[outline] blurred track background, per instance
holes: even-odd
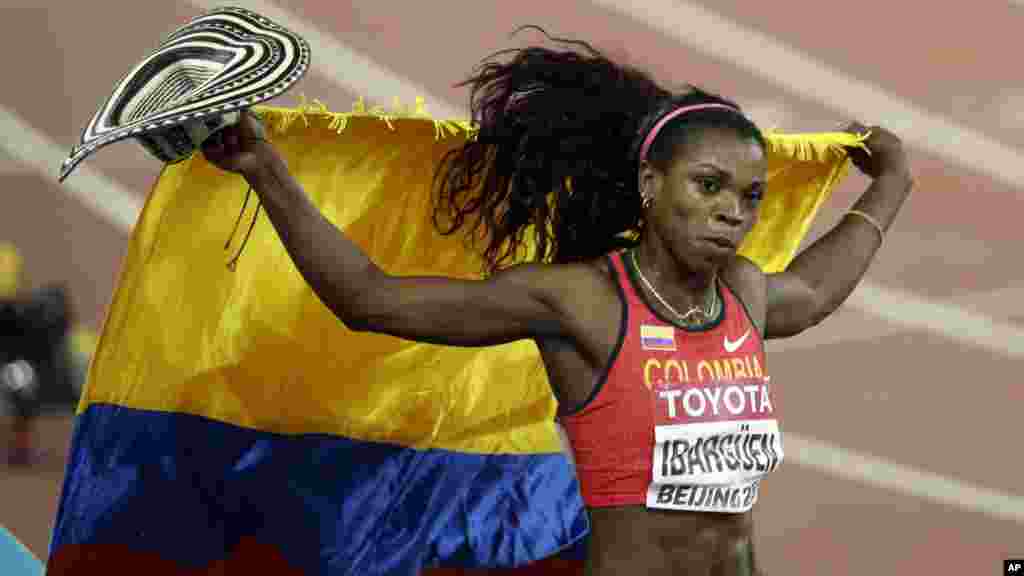
[[[764,486],[758,513],[758,551],[769,574],[998,574],[1004,558],[1024,556],[1024,463],[1021,444],[1024,403],[1024,261],[1020,195],[1024,178],[1024,82],[1018,61],[1024,6],[1008,1],[947,2],[862,0],[856,3],[777,1],[590,0],[299,2],[238,0],[306,36],[313,46],[314,67],[300,85],[273,104],[295,106],[299,94],[319,99],[332,110],[348,110],[358,97],[387,107],[422,96],[434,117],[465,116],[467,93],[454,87],[484,55],[539,38],[528,31],[512,39],[508,34],[522,24],[538,24],[554,35],[587,40],[613,56],[646,68],[665,84],[692,82],[736,99],[764,126],[793,131],[828,130],[850,119],[891,128],[907,142],[918,183],[864,283],[837,314],[805,335],[769,345],[769,363],[784,415],[787,462]],[[0,103],[0,241],[13,242],[22,252],[26,287],[66,281],[80,319],[98,331],[117,279],[132,223],[161,167],[132,142],[117,144],[91,158],[64,184],[56,183],[57,168],[114,84],[170,30],[218,3],[203,0],[54,2],[4,0],[0,12],[0,63],[4,72]],[[0,468],[0,522],[45,557],[71,425],[69,414],[43,420],[40,441],[51,453],[29,470]],[[868,183],[854,174],[826,207],[812,238],[832,224]]]

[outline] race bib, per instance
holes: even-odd
[[[781,440],[767,378],[737,382],[716,382],[705,385],[670,384],[657,386],[652,391],[655,419],[655,440],[652,458],[652,479],[647,496],[647,507],[693,511],[739,513],[749,510],[756,502],[760,480],[779,466],[783,457]]]

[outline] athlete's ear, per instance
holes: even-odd
[[[641,161],[638,176],[638,188],[642,197],[646,204],[655,199],[659,195],[663,182],[663,173],[645,160]]]

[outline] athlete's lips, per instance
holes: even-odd
[[[703,238],[703,240],[723,250],[735,251],[737,248],[737,243],[727,236],[710,236]]]

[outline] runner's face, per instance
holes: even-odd
[[[767,172],[767,159],[763,149],[755,140],[741,137],[731,129],[710,128],[702,131],[699,137],[679,149],[666,171],[662,172],[645,165],[642,184],[650,187],[654,201],[647,215],[649,223],[679,261],[686,263],[691,270],[718,269],[731,259],[756,221],[759,202],[764,192]]]

